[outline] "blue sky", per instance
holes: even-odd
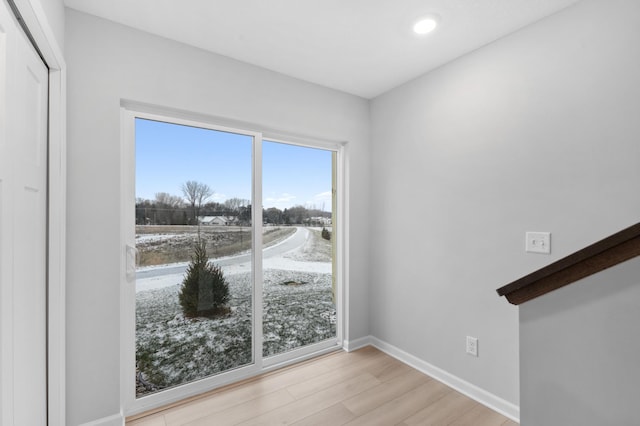
[[[140,119],[136,119],[136,198],[154,199],[157,192],[164,192],[182,197],[181,185],[190,179],[208,184],[215,192],[210,200],[222,203],[229,198],[251,199],[251,172],[252,138],[248,136]],[[275,207],[282,209],[297,205],[313,206],[331,211],[331,152],[279,143],[263,141],[263,204],[264,208]]]

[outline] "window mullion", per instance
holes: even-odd
[[[263,363],[263,279],[262,250],[263,246],[262,237],[263,220],[262,209],[262,134],[257,134],[254,139],[253,152],[253,176],[252,211],[252,225],[253,247],[252,253],[253,297],[253,338],[254,361],[257,368],[262,369]]]

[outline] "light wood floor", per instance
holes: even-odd
[[[226,387],[185,403],[126,422],[129,426],[264,425],[386,425],[441,425],[512,426],[516,423],[398,361],[372,347],[367,347],[351,353],[341,351],[254,378],[236,385]]]

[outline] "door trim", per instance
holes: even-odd
[[[45,61],[49,68],[49,116],[48,131],[49,135],[48,164],[48,314],[48,426],[64,426],[66,422],[66,380],[65,324],[66,236],[66,65],[61,49],[56,40],[45,13],[39,1],[35,0],[13,0]]]

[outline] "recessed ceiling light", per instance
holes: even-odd
[[[429,16],[421,19],[416,22],[413,27],[414,32],[419,35],[423,35],[427,34],[431,32],[436,28],[438,24],[438,20],[433,16]]]

